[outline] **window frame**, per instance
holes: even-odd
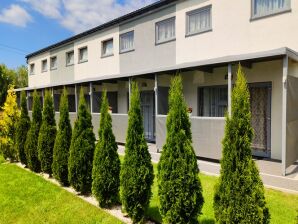
[[[255,15],[255,0],[251,0],[251,16],[250,21],[252,21],[260,19],[269,17],[274,16],[281,14],[290,12],[292,11],[291,6],[292,6],[291,1],[293,0],[286,0],[284,1],[289,1],[289,5],[285,9],[273,11],[263,15]]]
[[[53,56],[51,57],[50,58],[50,70],[57,70],[58,65],[57,64],[57,56]],[[54,67],[52,66],[52,62],[54,58],[56,61],[56,66]]]
[[[78,49],[78,64],[88,62],[88,46],[84,46],[79,48]],[[83,59],[85,60],[79,58],[81,58],[81,51],[83,50],[86,49],[87,53],[87,59]]]
[[[106,39],[101,42],[101,58],[105,58],[114,56],[114,38],[112,37],[113,38]],[[103,48],[104,50],[104,44],[110,41],[111,41],[112,41],[113,47],[113,52],[110,54],[104,54]]]
[[[176,16],[172,16],[172,17],[159,21],[155,23],[155,45],[158,45],[174,41],[176,41]],[[174,21],[175,36],[173,38],[166,40],[162,41],[158,41],[158,26],[161,24],[168,23],[170,21]]]
[[[130,52],[135,50],[135,40],[134,42],[135,38],[134,40],[135,35],[134,34],[134,30],[133,30],[131,31],[130,31],[123,33],[119,35],[119,53],[121,54]],[[121,41],[123,36],[130,34],[131,32],[133,36],[133,45],[131,49],[121,50]]]
[[[48,60],[47,59],[43,59],[41,62],[41,72],[43,73],[48,71]],[[43,67],[44,63],[46,63],[46,68],[45,69],[43,68],[44,66]]]
[[[35,63],[30,63],[30,67],[29,70],[30,68],[29,74],[31,75],[35,75]],[[33,66],[33,70],[32,68]]]
[[[74,64],[74,50],[73,50],[66,52],[66,59],[65,57],[66,61],[65,60],[66,63],[66,67],[71,66],[75,65]],[[68,64],[68,56],[71,52],[73,55],[73,62]]]
[[[205,33],[207,32],[211,32],[213,30],[212,25],[213,25],[212,20],[212,5],[208,5],[197,9],[186,12],[186,18],[185,33],[185,37],[188,37]],[[210,10],[210,28],[191,33],[190,31],[189,33],[189,18],[190,16],[195,15],[203,11],[207,11],[205,10]]]

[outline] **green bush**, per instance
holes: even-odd
[[[124,161],[121,169],[120,176],[121,199],[124,211],[131,217],[134,223],[143,222],[145,214],[147,208],[152,194],[151,191],[151,187],[154,179],[153,168],[151,161],[151,156],[148,151],[147,143],[144,137],[143,120],[142,120],[140,104],[140,96],[137,83],[133,82],[132,85],[132,89],[130,107],[128,115],[129,117],[127,135],[126,140]]]
[[[18,153],[18,156],[22,164],[23,164],[27,165],[27,161],[25,151],[25,145],[27,134],[30,128],[30,119],[28,113],[27,104],[26,95],[24,91],[22,91],[21,94],[21,112],[20,119],[17,125],[16,136],[16,145]]]
[[[48,173],[50,175],[52,174],[52,170],[53,154],[53,150],[56,134],[56,128],[55,115],[52,95],[50,91],[45,91],[44,105],[43,109],[42,122],[39,134],[38,141],[38,156],[41,163],[41,169],[44,173]]]
[[[91,192],[92,178],[92,169],[93,157],[95,146],[95,136],[93,132],[93,128],[91,120],[91,115],[87,107],[83,92],[83,89],[81,89],[80,94],[78,117],[75,123],[72,137],[70,149],[70,153],[68,165],[68,176],[69,182],[74,188],[76,190],[83,194]]]
[[[158,166],[158,191],[160,202],[160,211],[164,223],[198,223],[197,219],[201,211],[204,201],[202,194],[202,188],[201,183],[198,177],[198,171],[197,159],[192,144],[191,125],[186,105],[183,94],[182,80],[180,76],[177,76],[172,79],[169,96],[169,111],[167,119],[167,135],[166,142],[163,148]]]
[[[264,194],[264,187],[255,163],[252,159],[251,146],[253,135],[253,130],[251,126],[251,117],[249,96],[249,92],[245,77],[239,65],[236,84],[232,93],[232,117],[226,116],[225,136],[223,140],[223,157],[221,163],[221,168],[219,181],[215,188],[214,205],[214,209],[216,220],[220,223],[245,223],[264,224],[269,223],[270,219],[269,211],[266,205]]]
[[[32,117],[32,119],[29,131],[28,131],[26,140],[25,145],[25,150],[27,161],[28,168],[35,172],[40,172],[41,168],[40,166],[40,162],[38,158],[38,151],[37,147],[38,143],[38,137],[41,124],[42,120],[42,111],[41,107],[40,96],[38,95],[36,90],[35,89],[33,96]]]
[[[62,185],[67,186],[69,185],[68,178],[68,165],[69,151],[71,140],[72,130],[69,118],[68,100],[68,96],[65,88],[61,97],[60,106],[60,117],[58,130],[55,141],[54,147],[53,158],[53,162],[52,167],[53,175]]]
[[[113,205],[119,202],[120,170],[120,160],[117,151],[118,147],[112,129],[112,119],[109,113],[109,106],[106,91],[103,92],[100,117],[100,129],[99,134],[101,134],[100,139],[96,146],[94,157],[92,175],[93,182],[92,183],[92,190],[93,194],[99,202],[99,207],[108,207]]]

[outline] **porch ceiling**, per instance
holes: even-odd
[[[286,47],[272,50],[246,54],[237,55],[233,55],[222,57],[199,61],[188,63],[182,63],[174,66],[157,68],[150,70],[146,70],[133,73],[123,74],[117,74],[102,76],[97,78],[93,78],[78,80],[70,82],[60,83],[54,84],[35,87],[29,87],[16,89],[16,91],[28,90],[49,88],[59,86],[79,84],[91,82],[112,82],[109,80],[128,80],[129,77],[145,77],[150,78],[154,74],[165,73],[171,74],[175,74],[178,70],[182,71],[199,70],[210,73],[212,73],[213,69],[217,67],[221,67],[230,64],[235,64],[241,62],[244,67],[251,67],[253,63],[273,60],[280,59],[287,55],[287,56],[293,60],[298,61],[298,53]]]

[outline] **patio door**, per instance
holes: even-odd
[[[155,98],[154,91],[142,91],[140,95],[141,95],[141,109],[143,117],[144,134],[147,141],[150,142],[155,142]]]
[[[252,126],[254,130],[254,137],[252,143],[252,149],[253,155],[263,157],[271,157],[271,88],[271,83],[256,83],[249,85],[251,106],[251,116],[252,114],[251,120]]]

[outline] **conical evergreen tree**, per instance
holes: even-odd
[[[192,144],[191,125],[185,101],[183,95],[182,81],[180,76],[176,76],[171,80],[171,84],[169,98],[169,111],[167,119],[167,135],[166,142],[163,148],[158,166],[158,184],[159,188],[158,192],[160,201],[160,210],[164,223],[198,223],[197,219],[201,211],[204,201],[202,194],[202,187],[198,175],[199,172],[195,153]]]
[[[50,91],[46,90],[45,93],[44,104],[42,118],[42,122],[39,134],[38,141],[38,156],[41,163],[41,169],[44,173],[48,173],[50,176],[52,173],[53,151],[54,144],[56,135],[56,126],[53,99],[52,95]]]
[[[70,143],[71,143],[72,130],[69,117],[68,101],[68,97],[66,89],[65,88],[61,97],[60,106],[60,117],[58,130],[55,142],[53,156],[53,163],[52,165],[53,175],[62,185],[67,186],[69,185],[68,178],[68,163]]]
[[[16,138],[16,145],[18,153],[18,156],[22,164],[23,164],[27,165],[27,161],[25,151],[25,145],[27,134],[30,128],[30,119],[28,113],[27,104],[26,95],[24,91],[22,91],[21,94],[21,112],[20,119],[17,125]]]
[[[118,147],[112,129],[112,119],[109,113],[109,106],[106,91],[104,91],[102,97],[101,111],[100,118],[100,129],[99,134],[101,134],[100,139],[96,146],[94,157],[92,175],[93,182],[92,183],[92,191],[95,196],[99,202],[99,207],[108,207],[113,205],[119,202],[120,172],[120,162],[119,157],[117,151]]]
[[[143,222],[146,210],[149,204],[150,198],[152,194],[151,189],[154,177],[150,154],[148,151],[147,143],[145,139],[140,104],[140,94],[138,88],[137,83],[133,81],[132,87],[130,107],[128,115],[129,117],[127,135],[126,140],[124,161],[120,172],[121,198],[123,208],[132,219],[134,223]]]
[[[79,106],[78,117],[75,123],[72,137],[70,149],[70,153],[68,165],[68,176],[69,182],[74,188],[76,190],[83,194],[91,192],[92,180],[92,170],[93,156],[95,148],[95,136],[93,132],[93,128],[91,119],[91,115],[87,107],[83,92],[83,89],[81,89],[80,94]]]
[[[245,77],[239,64],[236,84],[232,93],[232,117],[226,116],[225,136],[223,140],[223,157],[221,161],[221,167],[219,183],[215,186],[214,207],[216,220],[220,223],[230,223],[228,224],[245,223],[264,224],[269,223],[270,217],[269,211],[266,205],[264,194],[264,187],[255,163],[252,159],[251,146],[253,135],[253,130],[251,126],[250,98],[248,88]]]
[[[38,137],[41,124],[42,120],[42,113],[40,97],[37,93],[36,89],[33,94],[32,118],[32,119],[29,131],[28,130],[25,146],[25,151],[27,160],[27,164],[30,169],[35,172],[40,172],[41,168],[40,166],[40,162],[38,158],[38,151],[37,147],[38,143]]]

